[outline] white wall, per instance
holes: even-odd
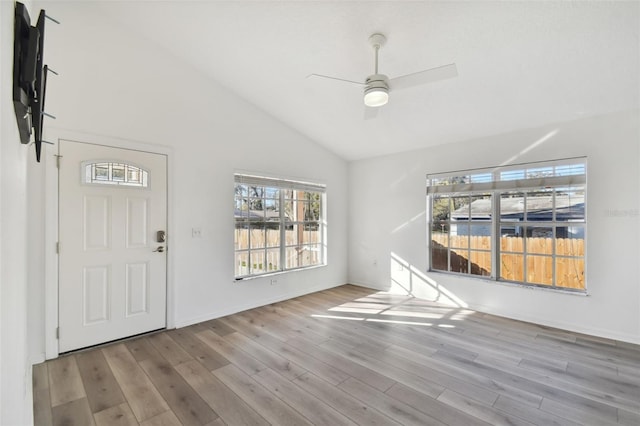
[[[27,172],[27,162],[32,160],[33,148],[21,145],[12,102],[13,48],[13,36],[14,2],[0,1],[0,264],[0,425],[24,425],[32,422],[31,403],[31,367],[28,356],[27,315],[28,257],[30,253],[27,247],[27,220],[29,209],[27,198],[28,177]]]
[[[45,121],[46,139],[68,138],[90,142],[110,141],[117,145],[156,149],[169,154],[170,194],[168,242],[173,301],[169,307],[174,325],[181,326],[310,292],[343,284],[347,281],[347,163],[274,119],[137,35],[132,34],[96,13],[91,3],[47,1],[43,4],[48,14],[63,22],[60,26],[48,25],[45,46],[45,62],[61,74],[50,78],[47,94],[47,110],[57,116],[57,121]],[[273,287],[267,278],[234,282],[233,235],[233,173],[240,170],[327,183],[328,200],[328,266],[280,275]],[[45,328],[33,327],[31,355],[36,358],[44,353],[44,333],[52,333],[53,327],[48,323]],[[32,286],[29,296],[36,304],[43,303],[44,283]],[[192,238],[193,227],[202,228],[202,239]],[[46,147],[46,157],[51,160],[58,147]],[[32,316],[39,323],[45,322],[41,309]],[[42,182],[39,196],[44,199],[43,188],[50,184]],[[53,247],[47,247],[47,256],[51,259]]]
[[[553,125],[437,147],[351,163],[349,171],[349,276],[350,282],[383,289],[391,288],[392,279],[402,283],[418,296],[449,302],[457,301],[476,310],[605,337],[640,343],[640,151],[639,110]],[[587,297],[519,287],[439,273],[425,273],[428,269],[425,188],[426,174],[515,163],[563,158],[588,156],[587,223]]]

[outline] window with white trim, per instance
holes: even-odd
[[[101,161],[99,162],[83,162],[81,166],[84,169],[81,172],[82,181],[86,184],[115,185],[148,188],[148,171],[131,164],[120,162],[115,162]]]
[[[235,252],[235,278],[240,279],[267,274],[321,265],[325,263],[326,241],[325,231],[326,225],[323,212],[326,190],[324,185],[256,176],[235,174],[235,232],[234,236]]]
[[[575,158],[548,162],[503,166],[481,169],[427,175],[427,191],[429,219],[429,257],[431,270],[486,277],[496,280],[541,287],[585,292],[586,176],[586,158]]]

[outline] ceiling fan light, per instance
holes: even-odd
[[[384,87],[374,87],[366,90],[364,97],[364,104],[369,107],[379,107],[385,105],[388,101],[389,97],[388,93],[388,89]]]

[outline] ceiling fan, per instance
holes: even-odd
[[[378,73],[378,56],[380,48],[386,43],[386,38],[383,34],[375,33],[369,37],[369,42],[374,49],[375,59],[375,66],[374,73],[366,78],[364,82],[360,82],[319,74],[310,74],[307,78],[312,77],[316,77],[334,80],[358,85],[364,87],[364,106],[376,108],[385,105],[389,99],[389,92],[446,79],[456,77],[457,75],[457,68],[455,63],[445,65],[389,79],[386,75]]]

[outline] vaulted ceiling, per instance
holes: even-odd
[[[463,140],[639,107],[640,87],[639,1],[530,1],[526,2],[472,1],[152,1],[94,2],[110,18],[167,49],[181,60],[189,62],[210,77],[293,128],[346,159],[353,160]],[[373,72],[373,51],[366,40],[374,32],[384,33],[388,40],[380,52],[380,72],[392,77],[456,62],[459,77],[391,93],[389,103],[380,109],[375,119],[365,119],[361,87],[335,81],[305,78],[312,72],[361,81]]]

